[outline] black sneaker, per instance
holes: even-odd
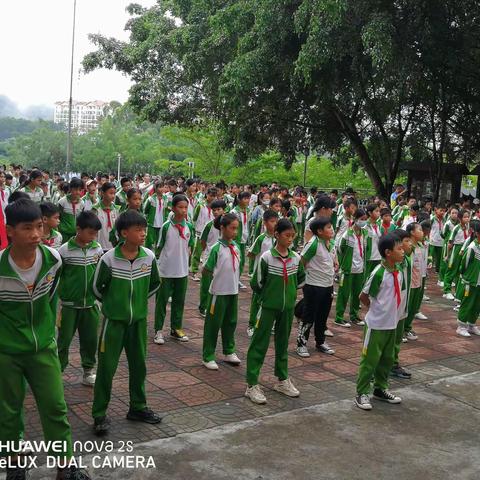
[[[204,309],[199,308],[198,311],[199,309],[199,315],[204,318],[206,317],[206,310]]]
[[[384,401],[391,404],[398,404],[402,402],[401,398],[395,395],[389,391],[388,390],[384,390],[377,388],[378,389],[374,389],[373,396],[375,399],[379,400]]]
[[[126,417],[127,419],[133,421],[137,421],[152,424],[156,424],[162,422],[163,416],[158,414],[154,412],[148,408],[143,409],[145,410],[129,410]]]
[[[390,373],[391,377],[396,377],[402,379],[411,379],[412,374],[404,369],[404,368],[398,365],[393,367]]]
[[[29,478],[28,470],[25,468],[17,467],[13,467],[11,468],[7,468],[6,473],[6,480],[25,480]]]
[[[111,423],[108,417],[104,416],[100,417],[94,418],[94,432],[98,437],[107,433]]]
[[[58,469],[57,472],[56,480],[89,480],[91,478],[85,470],[73,466],[66,468],[62,469]]]

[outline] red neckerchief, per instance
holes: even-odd
[[[355,235],[357,239],[360,255],[363,260],[363,249],[361,239],[362,235],[360,234],[355,234]]]
[[[382,225],[383,230],[384,228],[385,233],[389,233],[388,232],[389,229],[391,225],[392,224],[388,225],[384,223]]]
[[[162,212],[163,205],[162,204],[162,198],[157,196],[158,204],[158,213],[161,214]]]
[[[401,302],[401,295],[399,282],[398,277],[399,272],[398,270],[394,270],[390,273],[392,273],[394,280],[394,287],[397,305],[397,309],[398,308]]]
[[[282,262],[283,266],[283,275],[284,283],[287,284],[288,282],[288,277],[287,264],[292,260],[291,258],[283,259],[282,257],[278,257],[281,262]]]
[[[42,238],[42,243],[48,246],[52,247],[54,243],[54,237],[49,237],[51,238]]]
[[[71,202],[72,207],[73,215],[76,216],[76,203]]]
[[[229,249],[232,256],[232,262],[233,270],[235,273],[236,269],[236,265],[235,261],[238,260],[238,255],[236,250],[234,244],[229,243],[227,246]]]
[[[467,229],[464,229],[462,228],[464,235],[464,239],[465,241],[468,237],[468,233]]]
[[[440,231],[444,230],[443,229],[443,225],[442,220],[437,217],[436,216],[437,222],[438,222]]]
[[[185,227],[181,223],[173,224],[173,225],[179,232],[180,238],[187,240],[184,233]]]
[[[372,226],[377,236],[378,234],[378,226],[375,222],[373,225],[372,223]]]
[[[106,211],[107,217],[107,228],[112,228],[111,210],[110,208],[104,208],[105,213]]]
[[[211,218],[212,212],[211,207],[207,205],[208,213],[209,218]]]

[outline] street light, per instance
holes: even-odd
[[[66,169],[66,174],[68,175],[72,158],[72,107],[73,101],[72,97],[73,85],[74,58],[75,37],[76,17],[76,8],[77,0],[74,0],[73,9],[73,21],[72,36],[71,59],[70,86],[69,103],[68,128],[67,150]]]

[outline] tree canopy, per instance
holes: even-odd
[[[87,71],[102,67],[116,69],[130,75],[134,83],[130,91],[130,103],[144,119],[192,126],[207,120],[217,123],[221,146],[233,149],[235,161],[239,164],[261,152],[278,150],[289,168],[299,152],[309,151],[335,153],[347,143],[354,152],[378,193],[385,195],[390,191],[403,161],[414,152],[417,160],[432,161],[432,180],[439,181],[444,160],[470,162],[480,146],[478,123],[480,118],[478,85],[480,24],[480,4],[473,0],[209,0],[160,0],[149,9],[133,4],[128,8],[132,18],[127,25],[131,37],[127,43],[97,35],[90,36],[98,50],[86,56],[83,63]]]

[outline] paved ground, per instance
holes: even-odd
[[[388,440],[393,427],[398,426],[404,439],[394,443],[401,446],[398,455],[403,456],[403,449],[412,450],[411,440],[419,421],[425,422],[426,433],[418,441],[426,447],[434,445],[429,437],[428,423],[434,431],[451,414],[444,410],[438,414],[426,415],[436,403],[430,385],[432,381],[478,371],[480,363],[480,338],[462,339],[455,335],[455,315],[450,304],[442,299],[440,289],[431,281],[427,291],[433,300],[424,304],[422,310],[430,319],[426,321],[415,321],[414,328],[419,335],[419,341],[404,344],[401,354],[402,363],[414,373],[411,381],[392,381],[392,389],[408,386],[405,396],[414,402],[405,402],[407,406],[384,417],[387,408],[383,407],[368,417],[362,412],[351,413],[351,400],[355,391],[354,385],[361,346],[361,329],[357,327],[349,330],[331,327],[336,336],[329,342],[336,350],[335,357],[313,352],[311,358],[302,360],[294,352],[293,333],[290,348],[290,373],[301,392],[300,399],[288,399],[270,390],[275,379],[273,375],[273,349],[269,350],[261,381],[266,390],[268,405],[256,407],[243,397],[245,364],[237,368],[221,364],[218,372],[207,371],[201,364],[201,352],[203,320],[197,313],[198,284],[190,283],[186,308],[185,330],[192,340],[184,345],[171,340],[161,347],[149,342],[147,387],[149,406],[168,415],[158,426],[140,426],[124,419],[128,408],[128,369],[123,356],[116,375],[109,414],[113,421],[109,441],[131,440],[137,443],[161,439],[249,420],[256,426],[262,417],[316,405],[315,409],[266,420],[267,434],[254,438],[262,445],[270,446],[279,435],[292,435],[292,447],[302,447],[305,440],[290,427],[295,422],[312,423],[308,436],[317,431],[314,444],[308,443],[300,451],[308,468],[299,478],[313,478],[315,471],[324,471],[320,478],[358,478],[351,475],[335,475],[334,470],[324,465],[338,450],[326,452],[325,460],[313,461],[320,453],[313,447],[330,442],[333,433],[340,432],[345,443],[335,448],[345,447],[345,469],[354,467],[360,479],[363,467],[372,464],[372,459],[361,462],[361,456],[372,457],[387,466],[395,463],[395,449],[391,448],[391,462],[384,459],[380,450],[368,451],[369,442],[379,436],[382,444]],[[65,390],[75,440],[92,440],[90,411],[92,399],[92,389],[82,386],[78,349],[75,343],[71,358],[72,364],[65,374]],[[246,333],[250,294],[242,291],[241,296],[237,341],[239,357],[245,359],[248,340]],[[30,440],[42,438],[40,423],[35,411],[33,399],[29,396],[26,402],[26,438]],[[255,456],[250,459],[237,458],[238,462],[251,467],[249,474],[242,471],[243,478],[272,478],[257,469],[258,464]],[[449,437],[446,431],[438,441],[438,447],[445,450],[445,462],[449,459],[448,450],[459,460],[468,454],[468,449],[462,449],[456,457],[452,438],[448,445],[440,447]],[[234,466],[233,461],[218,453],[218,470],[213,469],[211,478],[230,478],[220,469],[224,460],[226,469]],[[465,427],[469,427],[471,406],[465,408],[464,416],[457,400],[455,414]],[[370,430],[369,435],[362,437],[362,426],[376,426],[381,417],[378,432]],[[186,437],[160,445],[176,449]],[[326,413],[316,426],[314,412]],[[424,468],[436,463],[425,454]],[[235,435],[237,426],[222,431],[226,435]],[[345,424],[335,421],[340,411],[345,417]],[[187,471],[173,478],[194,478]],[[258,461],[269,454],[260,449],[258,455]],[[420,450],[414,452],[419,462],[424,460]],[[213,449],[219,450],[214,438],[209,437]],[[282,455],[288,451],[288,443],[281,448]],[[246,442],[251,427],[245,427]],[[200,446],[202,434],[194,442]],[[408,414],[399,416],[398,411],[405,412],[406,407]],[[444,478],[434,474],[426,478]],[[291,478],[286,474],[274,478]],[[276,433],[275,420],[280,422]],[[205,463],[199,470],[208,469]],[[404,478],[417,478],[405,474]],[[436,468],[441,470],[441,461]]]

